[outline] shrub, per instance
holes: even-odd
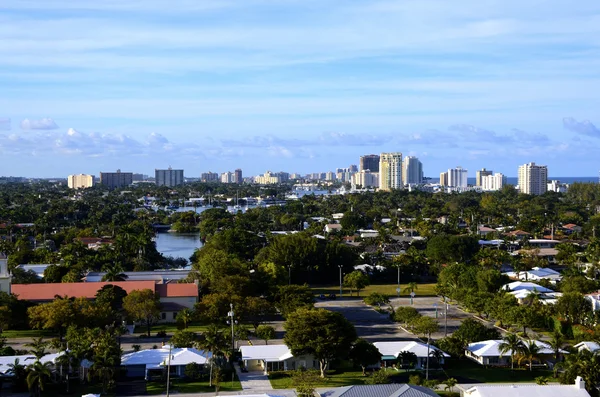
[[[161,330],[156,333],[156,337],[159,337],[164,338],[168,335],[167,334],[165,330]]]
[[[423,382],[423,379],[420,374],[410,375],[408,383],[411,384],[420,386]]]
[[[373,372],[372,376],[367,380],[367,383],[373,385],[381,384],[385,384],[389,383],[389,376],[387,372],[383,369],[381,369]]]
[[[397,308],[395,312],[394,317],[395,321],[402,323],[406,325],[417,319],[417,318],[421,316],[417,310],[413,307],[402,306]]]
[[[137,344],[133,344],[135,345],[132,345],[133,351],[136,352],[140,351],[141,349],[141,345]]]
[[[389,303],[389,298],[385,295],[380,293],[374,292],[364,298],[364,302],[369,305],[374,306],[381,306],[381,305]]]
[[[188,378],[193,380],[197,380],[201,379],[202,375],[203,375],[204,371],[201,365],[197,363],[190,363],[185,366],[184,373],[184,375]]]

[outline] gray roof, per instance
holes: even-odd
[[[380,385],[358,385],[342,387],[330,390],[321,394],[321,397],[438,397],[440,396],[430,389],[424,387],[405,384],[382,384]]]

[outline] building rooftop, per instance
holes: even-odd
[[[273,362],[282,361],[292,357],[293,356],[289,348],[284,344],[276,344],[272,345],[240,346],[243,361],[244,360],[264,360],[268,362]]]
[[[400,352],[406,351],[410,352],[415,353],[417,357],[427,357],[428,349],[427,344],[419,342],[413,341],[400,341],[396,342],[375,342],[374,344],[385,359],[387,356],[388,358],[397,357]],[[441,350],[436,347],[430,344],[429,352]],[[450,357],[449,355],[444,352],[443,351],[444,357]]]
[[[378,385],[357,385],[341,387],[321,393],[321,397],[440,397],[430,389],[424,387],[404,384],[380,384]]]
[[[525,384],[487,384],[474,386],[464,391],[463,397],[504,397],[508,396],[513,397],[590,397],[589,393],[585,390],[584,383],[578,375],[574,385],[559,385],[555,384],[547,385]]]

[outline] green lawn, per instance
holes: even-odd
[[[485,367],[465,358],[457,360],[450,360],[444,369],[447,376],[455,378],[461,383],[532,383],[537,377],[542,376],[550,378],[551,383],[557,381],[553,376],[553,372],[549,370],[536,370],[530,371],[524,368],[515,369],[514,371],[509,368],[503,368]]]
[[[177,324],[156,324],[158,325],[153,325],[151,329],[151,333],[153,336],[158,332],[163,330],[169,334],[175,333],[178,329]],[[187,329],[188,331],[197,332],[202,332],[207,329],[207,325],[203,325],[196,323],[189,323]],[[138,326],[135,330],[135,334],[146,334],[146,327]]]
[[[58,335],[49,330],[39,330],[33,329],[35,330],[6,330],[2,331],[1,336],[8,338],[8,339],[13,338],[25,338],[48,337],[54,337]]]
[[[360,292],[360,297],[366,296],[373,292],[381,293],[393,297],[397,296],[396,289],[398,284],[373,284],[368,286]],[[336,285],[314,285],[310,286],[316,295],[325,294],[325,295],[334,294],[339,295],[339,285],[335,286]],[[425,283],[423,284],[417,284],[417,288],[415,291],[416,296],[436,296],[435,289],[436,283]],[[411,294],[407,287],[407,284],[401,284],[401,297],[407,297]],[[343,288],[343,297],[350,297],[349,289]],[[352,296],[356,296],[356,292],[354,292]]]
[[[208,380],[200,381],[185,382],[177,379],[172,380],[172,386],[169,392],[178,393],[208,393],[215,392],[215,386],[209,386]],[[233,382],[230,380],[221,382],[219,389],[219,391],[228,392],[241,391],[242,387],[236,375]],[[147,382],[147,393],[151,395],[161,394],[166,392],[166,382]]]
[[[327,376],[314,386],[318,388],[331,387],[337,387],[351,385],[364,385],[368,377],[363,376],[361,371],[348,370],[348,371],[339,370],[339,371],[332,370],[327,372]],[[292,382],[291,373],[285,372],[277,372],[269,375],[269,377],[271,384],[274,389],[283,389],[294,388]]]

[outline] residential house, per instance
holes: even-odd
[[[171,348],[167,345],[159,349],[147,349],[122,355],[121,360],[121,364],[126,370],[126,376],[130,378],[143,378],[147,380],[151,379],[155,376],[161,376],[170,363],[170,370],[171,376],[184,376],[185,367],[192,362],[202,366],[206,365],[212,354],[208,352],[191,348]]]
[[[112,239],[100,237],[78,237],[73,240],[79,242],[86,246],[88,249],[92,249],[96,250],[102,246],[103,245],[111,245],[115,242]]]
[[[161,284],[172,283],[176,283],[187,278],[191,272],[191,268],[187,270],[161,270],[147,271],[127,272],[123,272],[128,282],[135,281],[154,281]],[[84,281],[89,282],[101,282],[103,277],[106,275],[106,272],[88,272],[84,278]]]
[[[333,223],[335,224],[328,224],[324,227],[324,231],[327,233],[338,232],[342,230],[342,228],[341,224]]]
[[[521,241],[527,239],[528,239],[531,234],[527,232],[520,230],[516,230],[514,231],[513,231],[506,233],[506,236],[510,238],[514,238],[516,240]]]
[[[575,233],[581,233],[582,231],[582,227],[575,224],[567,224],[562,226],[562,230],[565,234],[569,235]]]
[[[595,311],[600,309],[600,291],[596,291],[596,292],[588,294],[585,295],[585,298],[590,301],[592,305],[592,309]]]
[[[585,383],[579,375],[575,380],[575,385],[569,385],[552,384],[548,385],[526,384],[485,384],[473,386],[467,389],[462,391],[461,396],[466,397],[507,397],[505,396],[515,397],[591,397],[585,388]]]
[[[382,367],[390,367],[396,364],[399,355],[403,352],[410,352],[415,354],[417,358],[417,362],[414,367],[417,369],[425,368],[428,355],[428,351],[431,360],[431,351],[439,351],[443,354],[439,364],[444,364],[444,358],[450,357],[449,355],[431,344],[428,350],[428,345],[424,343],[413,341],[399,341],[397,342],[375,342],[374,345],[382,355]]]
[[[294,370],[302,368],[315,369],[319,369],[319,362],[309,355],[305,355],[296,357],[292,354],[290,349],[285,344],[275,344],[271,345],[240,346],[240,350],[245,367],[250,371],[261,371],[267,374],[273,371],[279,371]]]
[[[164,323],[175,322],[176,316],[178,312],[186,308],[192,309],[198,300],[198,288],[196,284],[192,283],[180,283],[158,284],[154,281],[125,281],[121,282],[94,282],[66,283],[20,284],[16,284],[12,285],[12,292],[16,295],[19,300],[25,300],[40,303],[53,301],[57,295],[79,298],[94,299],[98,291],[106,285],[115,285],[125,290],[128,294],[135,290],[139,290],[150,289],[159,295],[162,306],[161,314],[159,322]]]
[[[600,348],[600,344],[596,342],[590,341],[584,341],[572,346],[575,348],[579,351],[586,350],[587,350],[593,353],[597,352]]]
[[[19,264],[21,265],[16,266],[26,272],[31,271],[36,274],[38,278],[42,279],[44,275],[44,272],[48,267],[54,265],[52,264]]]
[[[516,281],[505,285],[501,289],[508,291],[512,295],[521,303],[522,303],[533,294],[537,294],[541,303],[550,304],[554,304],[559,297],[563,294],[531,282]]]
[[[531,239],[527,241],[527,243],[531,248],[555,248],[560,242],[561,241],[549,239]]]
[[[15,363],[15,360],[19,360],[20,365],[28,366],[34,364],[38,359],[32,354],[25,354],[27,355],[3,356],[0,357],[0,376],[13,376],[10,372],[10,365]],[[46,363],[50,363],[50,370],[55,373],[59,373],[62,371],[66,370],[57,365],[57,359],[66,353],[62,352],[56,353],[47,354],[40,358],[40,362],[44,364]],[[91,367],[92,363],[88,360],[85,359],[80,362],[79,374],[81,378],[85,378],[85,376]]]
[[[482,341],[471,343],[465,348],[465,356],[483,365],[496,366],[507,366],[511,365],[511,355],[509,351],[503,354],[500,351],[500,344],[504,341],[500,340],[485,340],[487,341]],[[540,349],[540,362],[544,362],[551,359],[554,354],[554,350],[546,343],[536,340],[535,343]],[[569,354],[565,350],[560,350],[560,354]]]
[[[340,387],[320,393],[320,397],[440,397],[434,391],[426,387],[404,384],[379,384],[377,385],[356,385]]]
[[[496,231],[495,229],[484,226],[479,226],[477,232],[479,236],[484,237],[492,233],[496,233]]]
[[[534,267],[530,270],[518,272],[510,271],[511,272],[502,273],[513,279],[518,279],[526,281],[532,281],[547,280],[554,284],[562,279],[561,274],[553,269],[547,268]]]

